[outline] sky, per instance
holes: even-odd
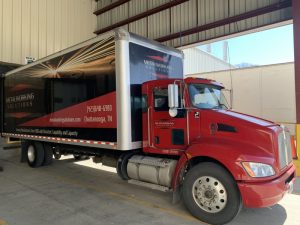
[[[265,65],[281,63],[294,61],[293,30],[293,25],[288,25],[260,32],[241,36],[230,39],[227,40],[229,45],[229,60],[232,65],[237,65],[243,63],[247,63],[255,65]],[[212,43],[212,54],[219,58],[223,59],[223,41]],[[200,49],[206,51],[206,45],[200,47]]]

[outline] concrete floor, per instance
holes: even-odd
[[[175,205],[170,204],[172,195],[132,185],[120,180],[112,170],[93,163],[89,160],[77,162],[68,156],[61,160],[55,160],[52,166],[33,169],[24,164],[19,163],[19,152],[11,150],[0,151],[0,166],[4,166],[4,172],[0,172],[0,225],[8,224],[25,225],[41,225],[66,224],[79,225],[98,224],[113,225],[156,224],[189,225],[202,223],[190,215],[180,203]],[[299,195],[295,194],[286,195],[280,203],[272,207],[260,209],[244,209],[236,219],[229,224],[235,225],[242,224],[278,225],[285,224],[300,224],[300,190]]]

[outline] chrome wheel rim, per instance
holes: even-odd
[[[221,182],[217,179],[213,177],[208,176],[205,176],[198,178],[194,183],[192,187],[192,192],[194,200],[199,207],[203,210],[210,213],[217,213],[223,210],[227,203],[227,192],[225,188]]]
[[[27,154],[29,162],[32,162],[30,163],[34,162],[35,158],[35,151],[33,146],[31,144],[28,148]]]

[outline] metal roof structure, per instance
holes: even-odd
[[[130,31],[175,47],[184,46],[238,33],[255,29],[269,25],[275,24],[292,19],[292,0],[97,0],[97,8],[94,13],[97,17],[97,28],[94,34],[100,34],[118,27],[122,27]]]

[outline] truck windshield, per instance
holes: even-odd
[[[227,109],[229,108],[226,100],[222,92],[220,87],[212,85],[202,84],[190,84],[189,87],[189,92],[191,101],[194,107],[204,109]]]

